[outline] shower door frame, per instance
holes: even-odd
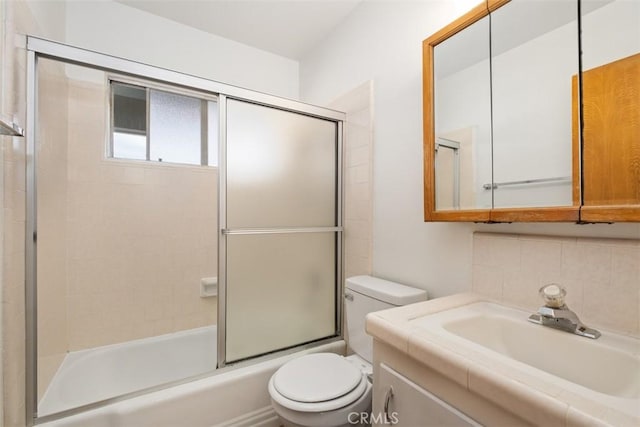
[[[227,371],[231,366],[225,368],[226,283],[224,279],[226,258],[226,249],[222,244],[226,239],[226,230],[221,226],[226,224],[226,213],[221,202],[226,193],[224,177],[226,153],[226,99],[233,99],[335,122],[337,127],[336,226],[316,230],[336,232],[336,255],[335,336],[276,352],[233,365],[242,366],[251,364],[257,360],[269,359],[291,351],[342,339],[342,332],[343,246],[343,138],[345,113],[247,89],[191,75],[27,35],[26,40],[27,68],[26,189],[25,282],[26,385],[25,390],[26,422],[28,426],[62,418],[133,397]],[[63,63],[82,66],[106,72],[161,82],[217,96],[219,112],[218,221],[218,275],[219,279],[218,308],[218,369],[200,376],[176,381],[77,407],[41,417],[37,417],[37,249],[37,211],[36,142],[38,58],[54,60]]]
[[[227,284],[227,248],[228,236],[235,235],[247,235],[317,233],[325,233],[332,232],[336,234],[335,271],[337,285],[335,306],[336,314],[335,319],[336,335],[341,335],[342,316],[341,312],[342,306],[341,288],[343,280],[342,258],[343,250],[342,238],[343,230],[342,164],[343,160],[343,122],[335,120],[336,126],[336,204],[335,217],[336,225],[331,227],[292,227],[278,228],[274,227],[248,228],[229,228],[227,221],[227,127],[226,120],[220,120],[219,125],[220,136],[219,140],[218,207],[218,282],[219,286],[218,297],[226,302]],[[227,304],[218,304],[218,341],[217,345],[218,353],[217,367],[221,368],[227,366],[226,336]],[[220,116],[226,118],[227,100],[234,100],[247,101],[236,97],[220,94],[218,101]],[[274,108],[295,113],[301,112],[250,101],[249,102],[268,108]],[[241,362],[246,359],[228,362],[234,364]],[[258,357],[264,354],[257,354],[247,358]],[[278,349],[268,353],[274,353],[284,349]],[[303,345],[307,343],[300,343],[295,346]],[[327,338],[313,340],[320,341]],[[322,118],[318,116],[311,117]]]

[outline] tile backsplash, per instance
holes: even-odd
[[[558,283],[567,289],[566,303],[580,318],[587,325],[640,337],[640,239],[603,239],[483,233],[475,233],[473,237],[473,255],[472,290],[507,304],[535,312],[542,302],[537,290],[547,283]]]

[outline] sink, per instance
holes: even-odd
[[[425,329],[431,334],[436,333],[472,351],[476,350],[489,357],[497,357],[496,362],[522,364],[591,391],[616,398],[629,399],[640,399],[640,340],[620,335],[604,332],[597,341],[528,322],[528,312],[488,302],[477,302],[411,320],[412,326]]]

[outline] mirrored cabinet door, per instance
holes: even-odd
[[[491,13],[491,42],[493,130],[493,208],[516,208],[570,206],[580,201],[574,200],[572,181],[572,77],[579,73],[577,7],[577,0],[513,0]]]
[[[483,2],[469,12],[448,25],[423,42],[424,136],[425,221],[489,221],[489,211],[492,205],[491,192],[483,191],[482,184],[491,179],[491,111],[490,78],[490,24],[487,3]]]
[[[487,16],[434,47],[434,76],[435,138],[434,157],[436,192],[436,210],[447,210],[491,208],[491,192],[483,189],[482,184],[491,180],[491,108],[489,47],[489,17]]]
[[[582,0],[582,77],[583,161],[584,198],[581,216],[584,221],[640,221],[640,2],[624,0]]]

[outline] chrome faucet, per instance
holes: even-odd
[[[528,319],[531,322],[558,329],[593,339],[597,339],[601,335],[599,331],[585,326],[574,312],[568,308],[564,301],[566,290],[562,287],[556,284],[550,284],[542,287],[539,291],[545,302],[545,305],[540,307],[536,313],[531,315]]]

